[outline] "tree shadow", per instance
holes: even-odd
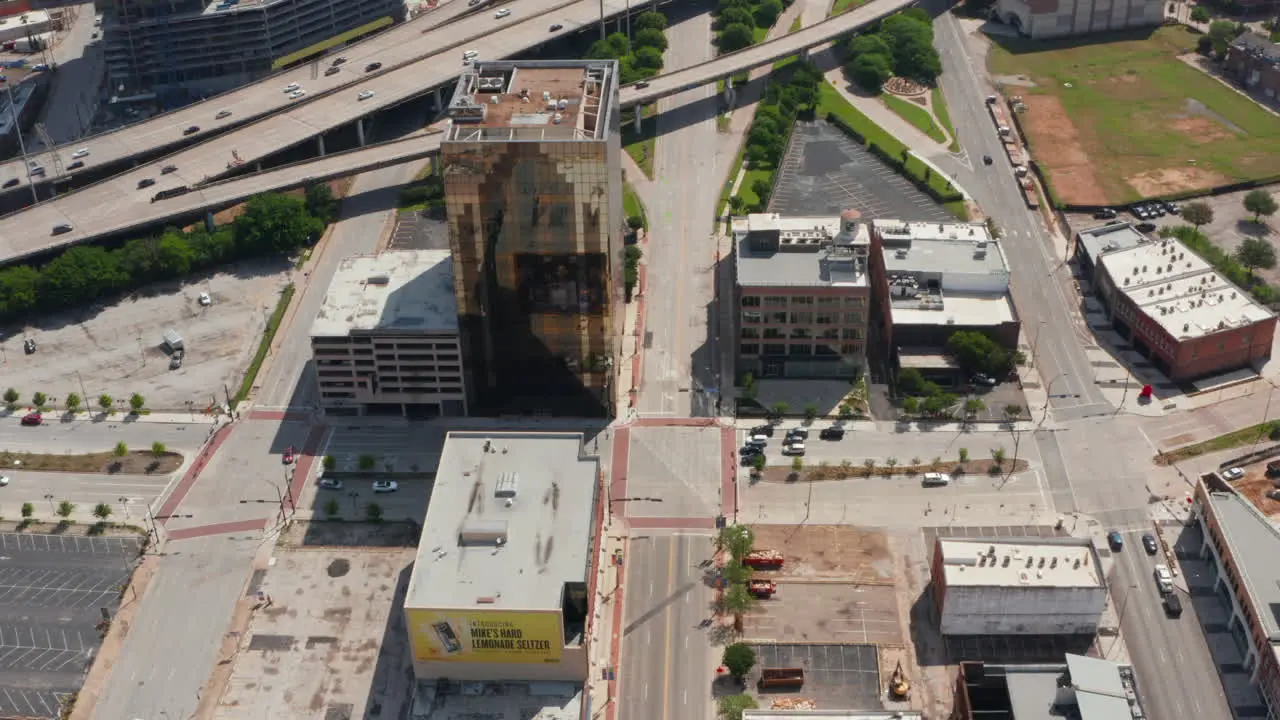
[[[1272,233],[1271,228],[1264,222],[1256,222],[1249,218],[1241,218],[1236,221],[1236,230],[1242,234],[1252,238],[1267,239]]]

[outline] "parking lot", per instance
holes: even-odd
[[[395,227],[388,244],[388,249],[400,250],[419,249],[449,249],[447,224],[442,220],[426,216],[422,211],[398,211]]]
[[[880,676],[877,649],[874,645],[760,644],[753,646],[758,658],[756,668],[747,678],[749,685],[754,685],[760,676],[761,669],[802,668],[805,672],[803,688],[796,692],[759,691],[761,707],[768,707],[771,701],[786,697],[802,698],[814,701],[819,708],[856,708],[864,710],[881,708]]]
[[[408,640],[400,610],[415,552],[414,548],[374,549],[277,550],[271,566],[256,588],[265,598],[240,641],[228,686],[219,700],[214,718],[232,720],[247,718],[322,718],[407,717],[412,678]]]
[[[97,627],[103,609],[113,614],[119,602],[121,584],[125,583],[138,552],[138,539],[117,537],[97,538],[50,535],[0,534],[0,553],[7,559],[0,573],[0,717],[54,718],[59,716],[60,704],[78,691],[101,641]]]
[[[277,260],[274,266],[263,263],[238,263],[232,273],[222,272],[183,284],[159,283],[110,303],[41,318],[24,328],[9,328],[0,349],[5,374],[4,385],[16,389],[27,403],[35,392],[46,393],[50,404],[61,407],[67,392],[80,393],[89,407],[96,408],[98,395],[109,394],[126,410],[131,393],[142,393],[150,410],[187,412],[189,403],[202,410],[212,402],[225,402],[225,387],[234,392],[259,341],[266,320],[274,310],[288,275]],[[181,369],[171,370],[168,354],[162,349],[162,333],[170,328],[182,336],[187,354]],[[38,351],[28,356],[22,346],[26,337],[35,340]],[[203,291],[212,297],[211,306],[201,306],[198,299]]]
[[[855,144],[838,129],[826,122],[796,122],[769,204],[769,211],[788,216],[833,216],[850,207],[861,213],[864,220],[883,218],[929,221],[954,221],[955,217],[865,149]]]

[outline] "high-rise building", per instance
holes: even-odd
[[[623,230],[617,62],[605,61],[478,62],[461,76],[448,108],[451,123],[441,147],[444,184],[468,396],[473,413],[536,413],[585,416],[613,415],[613,367],[620,353],[623,312]]]

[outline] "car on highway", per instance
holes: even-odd
[[[291,93],[289,96],[292,99],[300,99],[306,95],[306,91],[300,89]]]
[[[26,426],[37,426],[42,424],[42,416],[40,412],[32,412],[23,416],[21,420],[21,425]]]
[[[330,76],[338,74],[340,71],[340,67],[330,67],[325,70],[324,76]]]
[[[318,482],[318,487],[324,489],[337,490],[341,490],[344,486],[341,480],[330,478],[321,478]]]
[[[29,355],[33,354],[37,351],[37,347],[35,341],[29,338],[24,341],[23,345],[25,354]]]
[[[292,446],[288,446],[285,450],[282,456],[282,462],[287,465],[295,463],[295,448]]]
[[[282,89],[285,94],[289,94],[300,89],[300,83],[294,82],[287,85]]]
[[[370,72],[375,71],[381,68],[383,64],[380,62],[373,62],[368,64],[364,67],[365,72]]]
[[[510,16],[511,12],[510,8],[502,8],[494,13],[494,19],[502,19]]]
[[[1233,467],[1221,472],[1221,477],[1228,481],[1232,481],[1240,479],[1246,474],[1242,467]]]
[[[1155,555],[1159,549],[1155,537],[1150,533],[1145,533],[1142,537],[1142,543],[1147,553],[1151,555]]]
[[[91,152],[86,148],[81,148],[72,153],[71,156],[72,159],[80,159],[88,156]]]
[[[845,429],[841,427],[833,427],[824,428],[820,431],[819,438],[823,440],[838,441],[843,439],[845,433]]]
[[[553,23],[555,24],[550,25],[549,32],[555,32],[563,29],[563,25],[558,23]]]
[[[222,109],[215,114],[215,119],[217,120],[224,119],[232,115],[232,111],[226,109]]]
[[[1117,217],[1117,212],[1111,208],[1102,208],[1093,212],[1093,219],[1113,219]]]
[[[162,167],[160,171],[162,175],[169,174],[177,171],[177,166],[170,164]]]
[[[1123,537],[1118,530],[1113,529],[1107,532],[1107,542],[1112,551],[1117,552],[1122,551],[1124,544]]]
[[[156,180],[151,178],[145,178],[138,181],[137,186],[138,189],[143,189],[152,186],[156,184]]]
[[[200,127],[196,125],[193,125],[186,128],[183,132],[184,136],[189,136],[199,132],[200,131]]]
[[[650,83],[647,81],[639,81],[634,84],[635,89],[643,89],[649,87]]]
[[[373,482],[372,487],[374,493],[390,493],[398,490],[398,484],[396,481],[388,480],[379,480]]]
[[[1163,564],[1158,564],[1154,567],[1153,576],[1158,588],[1161,593],[1168,594],[1173,592],[1172,576],[1168,567]]]
[[[340,56],[336,58],[331,62],[331,67],[336,67],[341,65],[347,62],[347,58]]]
[[[49,65],[44,63],[38,63],[40,64],[33,65],[31,69],[32,72],[40,72],[49,70]]]
[[[369,99],[375,96],[375,91],[370,90],[366,90],[358,93],[358,100],[361,101]]]
[[[84,167],[84,162],[81,160],[76,160],[67,166],[67,169],[70,170],[79,169]]]
[[[68,233],[73,230],[73,226],[69,224],[63,223],[54,226],[52,230],[52,235],[58,235]]]
[[[45,173],[45,168],[38,162],[33,160],[28,162],[29,174],[35,176],[43,176]]]
[[[19,178],[11,178],[3,183],[3,188],[9,188],[17,185],[21,182]]]

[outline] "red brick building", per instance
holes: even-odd
[[[1274,43],[1267,38],[1251,32],[1246,32],[1235,39],[1229,47],[1224,63],[1224,72],[1248,90],[1259,94],[1273,102],[1280,103],[1280,44]]]

